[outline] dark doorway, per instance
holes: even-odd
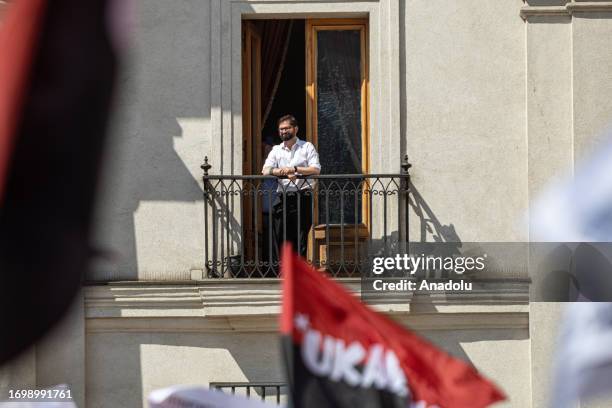
[[[277,87],[269,107],[262,106],[263,123],[262,130],[262,141],[267,139],[276,144],[280,143],[277,128],[277,119],[286,114],[293,114],[298,121],[300,127],[299,138],[306,139],[306,114],[305,101],[306,97],[305,90],[305,20],[290,20],[291,28],[286,53]],[[267,69],[278,69],[266,66],[266,62],[262,57],[262,77]],[[278,20],[266,20],[267,24],[271,25],[278,22]],[[266,32],[262,33],[265,42]],[[265,110],[269,109],[267,116]]]
[[[306,110],[306,73],[305,20],[245,20],[242,27],[243,37],[243,173],[247,175],[252,174],[260,174],[264,162],[272,146],[280,143],[277,127],[277,119],[284,115],[293,114],[299,122],[299,137],[305,140],[307,135]],[[243,232],[244,248],[246,259],[253,260],[254,271],[247,271],[248,276],[274,276],[278,266],[270,264],[278,262],[273,252],[271,222],[271,207],[277,186],[274,180],[255,180],[244,183],[243,202]],[[260,261],[267,263],[260,267]]]
[[[277,128],[277,118],[287,114],[295,116],[299,124],[298,137],[313,143],[319,152],[323,174],[367,174],[369,169],[368,22],[364,19],[326,19],[290,20],[243,20],[243,173],[259,175],[271,146],[280,143]],[[319,179],[313,202],[315,225],[309,239],[308,259],[343,260],[348,247],[357,247],[368,236],[370,223],[368,198],[365,194],[365,181],[357,185],[348,179],[340,177],[326,183]],[[254,269],[263,276],[270,276],[269,272],[277,272],[274,267],[261,271],[258,265],[261,261],[276,264],[271,233],[271,215],[278,182],[271,178],[254,178],[244,184],[242,216],[245,258],[253,261]],[[351,201],[337,192],[348,188],[355,190]],[[323,193],[325,201],[318,200]]]

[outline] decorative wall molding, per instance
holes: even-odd
[[[578,13],[595,12],[608,12],[612,13],[612,1],[574,1],[564,4],[566,5],[534,6],[526,5],[521,8],[520,13],[521,17],[525,20],[530,17],[539,16],[571,16]]]
[[[566,4],[566,8],[570,13],[587,12],[612,12],[612,1],[591,1],[587,2],[579,1],[575,1]]]
[[[242,280],[186,283],[130,282],[91,286],[84,288],[86,328],[89,332],[276,332],[281,303],[280,285],[278,280],[273,279],[249,280]],[[524,281],[495,282],[478,283],[470,294],[449,294],[441,293],[414,296],[407,294],[391,298],[386,296],[373,303],[374,307],[405,324],[420,330],[483,329],[527,329],[529,320],[528,283]],[[352,279],[344,282],[352,291],[359,294],[360,280]]]
[[[175,318],[161,317],[90,318],[86,320],[86,333],[273,333],[278,331],[278,314],[254,317],[248,315],[204,318],[186,317]],[[410,314],[402,313],[388,313],[391,317],[403,324],[415,330],[467,330],[520,329],[527,330],[529,326],[529,315],[527,311],[503,311],[505,312],[439,313],[435,312]]]

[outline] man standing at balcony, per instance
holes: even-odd
[[[276,247],[274,251],[277,259],[279,248],[284,240],[291,242],[294,248],[301,256],[306,256],[308,234],[312,224],[312,204],[313,190],[315,183],[313,179],[298,178],[298,176],[319,175],[321,168],[317,151],[312,143],[300,139],[296,136],[299,130],[297,120],[291,114],[280,117],[277,123],[281,143],[273,147],[264,164],[262,174],[279,177],[277,189],[279,200],[273,207],[274,234]]]

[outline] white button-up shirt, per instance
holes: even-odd
[[[284,142],[273,147],[264,163],[264,167],[278,168],[285,167],[315,167],[321,169],[318,154],[313,144],[298,138],[296,142],[291,148],[287,148]],[[297,179],[293,184],[289,179],[278,179],[279,185],[276,191],[297,191],[298,188],[302,190],[314,188],[314,180]]]

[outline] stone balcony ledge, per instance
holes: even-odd
[[[86,326],[88,331],[113,332],[277,332],[281,302],[280,283],[279,279],[235,279],[227,280],[168,282],[134,281],[89,285],[84,288]],[[371,302],[374,308],[383,312],[404,324],[417,330],[481,329],[528,328],[529,312],[529,282],[525,280],[476,281],[472,292],[466,293],[438,293],[424,294],[404,293],[400,296],[383,295]],[[360,279],[338,279],[356,294],[360,293]]]

